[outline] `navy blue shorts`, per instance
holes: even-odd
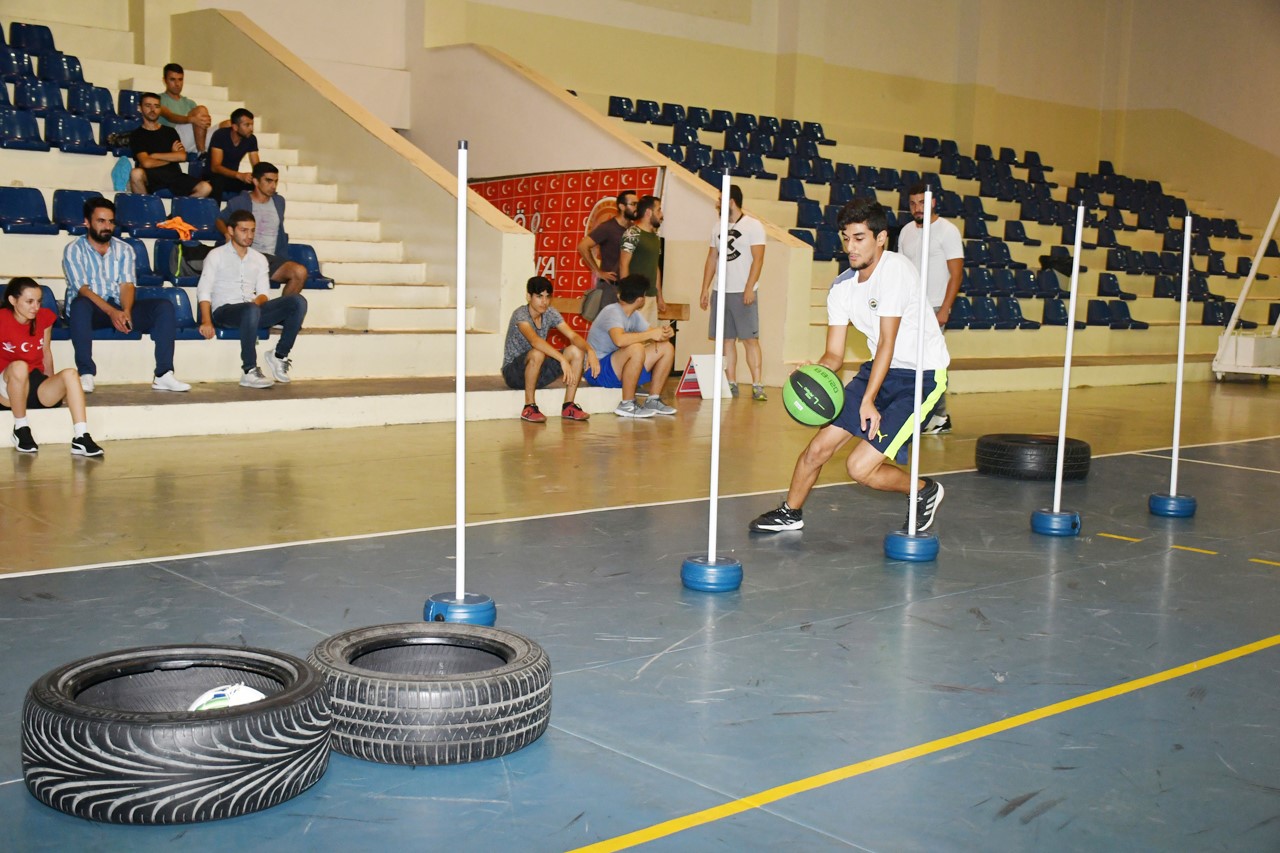
[[[914,404],[915,370],[890,368],[875,399],[875,405],[881,416],[881,423],[876,436],[868,436],[861,427],[859,410],[871,370],[872,362],[865,362],[855,377],[845,386],[844,407],[831,424],[865,440],[887,457],[901,464],[907,461],[907,450],[914,431]],[[925,421],[946,389],[946,369],[922,372],[922,390],[921,421]]]

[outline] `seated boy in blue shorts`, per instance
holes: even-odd
[[[645,293],[649,286],[647,277],[635,273],[618,281],[618,302],[605,307],[592,323],[587,340],[599,358],[599,367],[589,369],[585,375],[587,382],[596,386],[622,389],[622,399],[615,411],[619,417],[646,418],[656,415],[674,415],[677,409],[663,403],[660,394],[674,364],[675,350],[670,340],[674,334],[669,325],[660,325],[651,329],[640,313],[646,299]],[[649,383],[650,395],[642,406],[635,400],[637,387]]]
[[[797,460],[788,494],[781,506],[756,518],[749,526],[753,532],[776,532],[803,528],[802,506],[826,462],[855,435],[863,440],[848,455],[847,470],[854,481],[878,490],[909,494],[911,483],[908,472],[884,463],[888,457],[901,464],[905,461],[914,426],[914,389],[918,335],[924,334],[921,419],[926,419],[945,390],[949,354],[933,311],[927,311],[921,328],[919,276],[913,264],[900,254],[886,251],[888,228],[885,209],[873,200],[860,198],[842,208],[838,221],[850,268],[835,279],[827,296],[828,326],[825,354],[817,362],[836,372],[842,368],[849,324],[865,335],[872,358],[846,386],[844,407],[833,422],[818,432]],[[938,481],[925,477],[917,484],[917,532],[929,529],[945,491]]]
[[[574,402],[585,359],[591,368],[598,370],[600,365],[592,346],[573,330],[550,304],[553,288],[552,281],[542,276],[534,276],[527,281],[527,304],[516,309],[510,320],[505,342],[502,375],[509,388],[524,390],[525,401],[520,419],[535,423],[543,423],[547,420],[536,405],[535,390],[546,387],[563,375],[567,384],[561,415],[565,420],[586,421],[590,416]],[[563,352],[558,351],[546,340],[551,329],[559,330],[569,341]]]

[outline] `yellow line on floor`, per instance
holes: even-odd
[[[1170,669],[1030,711],[992,723],[785,784],[733,801],[576,849],[569,853],[602,853],[622,850],[672,835],[838,782],[958,746],[1197,672],[1280,645],[1280,634]]]
[[[1209,555],[1218,555],[1219,552],[1186,546],[1174,545],[1169,546],[1174,549]]]
[[[1280,562],[1271,561],[1257,558],[1251,558],[1250,561],[1251,562],[1267,565],[1280,567]]]
[[[1131,542],[1139,542],[1143,541],[1142,539],[1114,534],[1104,533],[1099,533],[1097,536]]]

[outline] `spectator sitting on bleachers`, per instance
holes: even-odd
[[[136,165],[130,174],[129,191],[135,193],[153,193],[166,189],[178,196],[208,197],[213,189],[209,182],[199,180],[183,171],[179,164],[186,161],[187,154],[174,128],[161,125],[158,120],[160,112],[160,97],[154,93],[145,93],[140,97],[139,106],[142,117],[142,125],[130,133],[129,141]]]
[[[231,195],[252,190],[252,172],[238,171],[246,155],[251,166],[259,164],[258,142],[254,134],[254,114],[247,109],[239,108],[232,112],[229,127],[219,127],[212,135],[209,145],[209,163],[216,199],[221,200]]]
[[[251,388],[270,388],[273,380],[265,376],[257,363],[256,342],[258,329],[281,325],[283,330],[276,347],[265,350],[264,357],[276,381],[286,383],[291,381],[289,355],[307,313],[307,302],[299,293],[269,299],[268,263],[262,254],[253,248],[256,225],[253,213],[242,210],[233,213],[228,220],[228,242],[216,248],[206,256],[197,288],[201,335],[207,339],[215,337],[215,326],[239,330],[243,374],[239,385]]]
[[[136,259],[133,248],[113,235],[115,227],[115,205],[104,197],[94,197],[84,203],[86,233],[68,244],[64,251],[63,268],[66,284],[64,313],[68,317],[76,364],[84,391],[91,394],[95,387],[96,366],[92,358],[93,330],[112,327],[121,333],[150,332],[155,348],[155,377],[152,384],[153,390],[186,392],[191,386],[175,379],[173,361],[176,318],[173,303],[160,299],[135,300]]]
[[[4,292],[3,307],[9,310],[0,310],[0,381],[0,409],[12,410],[14,420],[12,442],[19,453],[34,453],[38,451],[27,417],[27,409],[56,408],[65,399],[72,417],[74,436],[71,445],[71,454],[89,457],[102,457],[103,451],[88,433],[85,397],[76,370],[71,367],[56,373],[54,369],[50,330],[57,318],[52,310],[41,307],[42,291],[38,283],[29,277],[17,277],[10,281]]]
[[[282,295],[293,295],[301,292],[307,279],[307,269],[301,264],[288,260],[288,237],[284,227],[285,211],[285,198],[277,193],[279,178],[278,169],[273,164],[263,161],[254,165],[252,173],[252,190],[244,192],[230,199],[217,217],[216,226],[225,239],[229,236],[228,220],[235,211],[246,210],[254,215],[256,226],[253,248],[262,253],[268,261],[270,280],[283,285]]]
[[[181,65],[169,62],[163,69],[165,90],[160,96],[160,123],[176,130],[185,147],[197,153],[203,153],[207,148],[211,117],[206,107],[196,104],[194,100],[182,96],[185,72]]]

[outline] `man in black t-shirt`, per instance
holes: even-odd
[[[252,168],[259,163],[258,141],[254,134],[254,114],[247,109],[238,108],[231,114],[229,126],[219,128],[213,133],[209,144],[210,172],[213,185],[219,199],[253,191]],[[243,170],[246,159],[248,168]]]
[[[129,191],[135,193],[153,193],[166,188],[176,196],[191,196],[201,198],[209,196],[212,189],[208,182],[201,181],[183,171],[179,164],[186,161],[186,152],[175,130],[159,123],[160,97],[152,92],[141,95],[139,106],[143,119],[141,127],[131,132],[129,139],[136,166],[130,173]]]
[[[635,219],[637,200],[636,192],[625,190],[616,197],[617,214],[601,223],[579,242],[578,251],[584,262],[592,272],[596,280],[595,287],[603,291],[600,308],[617,302],[617,280],[622,236]],[[599,255],[598,263],[595,255],[597,251]]]

